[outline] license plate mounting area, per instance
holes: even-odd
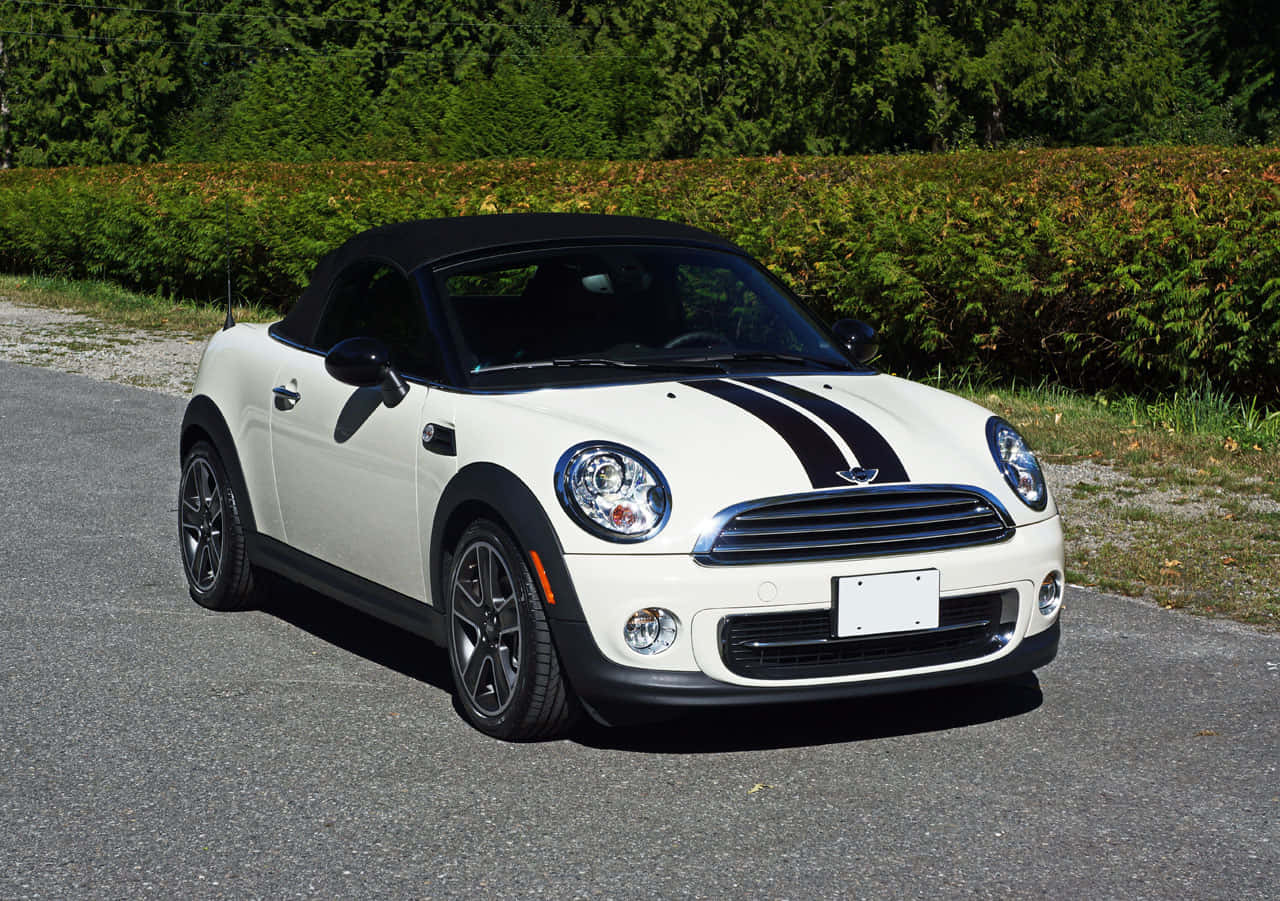
[[[936,629],[939,625],[940,572],[934,569],[908,571],[836,578],[834,582],[835,632],[837,638],[847,638]]]

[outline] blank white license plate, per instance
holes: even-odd
[[[838,637],[853,637],[938,628],[939,623],[939,599],[940,575],[937,569],[922,570],[840,578],[836,580],[836,633]]]

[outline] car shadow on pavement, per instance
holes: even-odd
[[[851,742],[964,727],[1022,715],[1040,707],[1043,698],[1038,680],[1031,674],[1010,680],[844,701],[705,710],[653,724],[603,727],[586,717],[569,739],[587,747],[655,753],[689,754],[771,749]],[[425,639],[353,609],[296,583],[280,580],[273,583],[269,599],[260,609],[338,648],[451,694],[453,686],[446,653]],[[459,727],[466,728],[460,713]]]
[[[581,726],[574,740],[594,748],[659,753],[690,754],[772,749],[842,743],[938,731],[975,725],[1027,714],[1040,706],[1044,698],[1034,673],[1019,677],[970,685],[843,701],[701,711],[657,724],[607,728],[591,722]]]
[[[330,644],[411,678],[452,693],[452,680],[446,656],[442,650],[426,639],[367,615],[306,587],[280,579],[273,581],[268,601],[260,606],[260,610],[276,617]]]

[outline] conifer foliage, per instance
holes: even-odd
[[[1083,149],[702,161],[161,164],[144,166],[17,170],[0,175],[0,270],[104,278],[146,290],[213,299],[221,295],[227,246],[233,253],[237,291],[250,300],[288,308],[322,255],[364,228],[413,218],[496,212],[579,211],[653,216],[703,226],[738,243],[774,269],[826,319],[854,315],[882,329],[885,366],[919,373],[973,367],[976,372],[1091,388],[1157,389],[1202,382],[1274,405],[1280,394],[1280,165],[1274,150],[1214,148]]]
[[[661,158],[1137,143],[1270,143],[1280,135],[1280,5],[1260,0],[643,0],[623,4],[564,0],[226,0],[9,0],[0,7],[0,163],[31,166],[172,160],[252,160],[554,158]]]

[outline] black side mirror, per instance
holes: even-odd
[[[384,403],[389,407],[395,407],[408,392],[408,385],[390,364],[390,351],[382,341],[368,337],[352,337],[335,344],[325,356],[325,370],[338,381],[357,387],[371,387],[380,386]]]
[[[858,364],[868,364],[878,355],[879,345],[875,329],[863,321],[847,318],[836,321],[831,328],[833,332],[841,342],[845,351]]]

